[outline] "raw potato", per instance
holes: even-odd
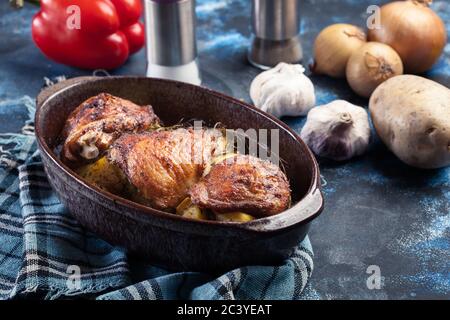
[[[429,169],[450,166],[450,89],[430,80],[421,77],[410,75],[401,75],[390,79],[379,86],[371,96],[369,107],[375,128],[381,139],[394,154],[403,161],[411,166]]]

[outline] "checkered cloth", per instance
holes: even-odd
[[[118,299],[299,299],[313,269],[313,254],[308,237],[301,243],[289,259],[279,266],[248,266],[233,270],[217,278],[202,273],[186,272],[172,273],[129,258],[125,250],[111,245],[82,228],[59,201],[53,192],[47,180],[36,146],[33,130],[34,103],[28,96],[21,99],[0,103],[0,112],[25,107],[30,119],[26,122],[21,134],[0,134],[0,299],[8,299],[25,297],[52,299],[73,297],[94,298],[105,300]]]

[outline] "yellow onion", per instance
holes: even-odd
[[[381,9],[381,28],[369,30],[369,40],[380,42],[390,45],[400,55],[407,73],[421,73],[430,69],[440,56],[446,44],[447,35],[444,23],[436,13],[428,7],[430,0],[409,0],[405,1],[397,1],[384,5]]]
[[[346,73],[348,82],[352,89],[360,96],[368,98],[379,85],[386,80],[392,77],[403,74],[403,65],[400,57],[395,50],[388,45],[376,42],[368,42],[362,46],[352,54],[347,64]]]
[[[314,63],[311,67],[312,72],[318,74],[323,74],[338,78],[345,77],[347,62],[353,52],[366,42],[366,35],[363,30],[356,26],[348,24],[335,24],[327,27],[319,33],[314,44]]]

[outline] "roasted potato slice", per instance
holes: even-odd
[[[233,212],[229,213],[216,213],[215,212],[216,220],[220,221],[231,222],[246,222],[251,221],[255,219],[254,217],[248,214],[240,212]]]
[[[76,170],[79,175],[88,182],[97,186],[105,190],[115,194],[121,194],[126,190],[128,182],[123,174],[119,168],[110,162],[108,160],[106,157],[103,157],[98,160],[90,164],[85,165],[77,169]]]
[[[187,197],[177,206],[176,211],[177,215],[194,219],[203,220],[208,220],[208,217],[198,206],[194,205],[189,197]]]

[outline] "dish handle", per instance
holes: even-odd
[[[320,186],[320,182],[317,178],[316,182],[306,196],[300,201],[298,203],[281,214],[276,215],[268,218],[260,219],[245,224],[247,229],[259,232],[272,232],[291,227],[298,224],[305,224],[309,222],[320,214],[324,207],[324,197]]]

